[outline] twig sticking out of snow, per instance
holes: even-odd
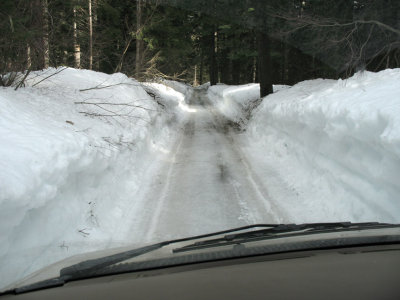
[[[139,84],[127,83],[122,83],[124,82],[120,83],[105,86],[97,85],[97,86],[85,89],[81,89],[78,91],[82,92],[92,90],[99,89],[103,89],[112,87],[122,85],[139,86],[140,86]]]
[[[53,73],[50,75],[46,77],[32,85],[32,87],[33,87],[46,80],[49,78],[54,76],[60,73],[68,68],[69,67],[64,67],[62,68],[54,73]]]
[[[103,108],[99,106],[104,105],[121,106],[126,106],[138,108],[149,111],[157,111],[155,110],[138,105],[136,105],[129,103],[116,103],[98,102],[74,102],[75,104],[88,105],[93,105],[98,107],[101,108]]]
[[[91,234],[85,231],[89,230],[87,228],[83,228],[85,229],[78,230],[78,234],[79,232],[82,236],[86,237],[90,235]]]

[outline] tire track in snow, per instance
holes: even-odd
[[[262,203],[265,209],[271,216],[274,220],[272,221],[275,223],[284,223],[290,220],[289,216],[278,206],[269,194],[268,191],[262,182],[252,169],[250,164],[243,153],[240,149],[235,142],[234,134],[231,126],[222,124],[227,123],[225,124],[231,123],[223,120],[221,115],[213,108],[209,111],[215,116],[214,120],[219,123],[216,127],[225,127],[225,133],[223,136],[226,140],[235,156],[237,157],[240,163],[244,168],[248,182],[256,193],[258,201],[251,201],[253,205],[250,205],[250,207],[256,207]],[[240,198],[241,203],[247,203],[242,205],[249,207],[249,203],[245,202]],[[254,216],[252,219],[254,220]]]
[[[278,223],[283,218],[279,209],[271,200],[266,189],[252,171],[235,140],[235,136],[230,123],[218,114],[208,104],[208,99],[204,92],[199,92],[192,99],[191,107],[193,111],[183,133],[174,146],[167,162],[161,165],[157,178],[150,180],[148,186],[142,196],[140,208],[132,218],[137,218],[131,233],[140,233],[137,238],[149,243],[168,239],[184,237],[251,224],[262,223]]]
[[[154,209],[154,214],[148,228],[145,239],[146,242],[150,242],[154,236],[161,213],[162,209],[165,204],[167,195],[170,188],[172,175],[175,167],[177,155],[181,148],[184,137],[184,135],[182,135],[177,145],[173,150],[173,156],[167,172],[166,180],[163,186],[160,196],[157,201],[155,211]]]

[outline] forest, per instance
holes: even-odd
[[[272,92],[272,84],[293,84],[302,80],[322,77],[327,78],[349,77],[359,70],[377,71],[400,66],[400,3],[396,0],[213,0],[73,0],[69,1],[53,0],[2,0],[0,4],[0,57],[0,86],[14,85],[18,74],[27,74],[32,70],[63,66],[88,69],[109,73],[121,72],[140,80],[152,80],[163,78],[184,81],[196,86],[209,81],[213,86],[218,83],[235,84],[257,82],[261,83],[261,97]]]
[[[144,290],[158,292],[157,299],[182,299],[178,293],[196,286],[205,291],[227,291],[230,295],[207,297],[255,299],[254,282],[266,289],[258,297],[274,298],[269,285],[279,288],[275,296],[282,299],[298,299],[298,295],[314,299],[319,292],[337,299],[354,298],[399,299],[400,183],[400,0],[0,0],[0,296],[44,299],[61,291],[63,300],[77,290],[77,299],[121,298],[116,291],[140,297],[134,281]],[[242,275],[248,264],[258,269],[228,286],[234,272]],[[227,266],[218,279],[209,278],[203,270],[216,270]],[[299,275],[291,273],[283,258],[292,261]],[[201,299],[202,295],[189,290],[185,297]],[[85,292],[91,283],[99,284],[92,294]],[[294,279],[292,287],[283,281],[288,275]],[[297,297],[284,297],[281,292],[287,290]],[[259,276],[264,266],[271,276]],[[328,259],[326,263],[317,257],[319,253]],[[364,261],[354,257],[356,253],[364,255]],[[175,289],[169,285],[173,281],[181,285]],[[164,284],[159,280],[173,276]],[[41,290],[28,295],[31,288]],[[192,285],[185,279],[195,278]],[[154,287],[148,282],[156,279]]]

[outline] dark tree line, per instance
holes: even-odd
[[[291,84],[310,78],[349,76],[359,69],[378,70],[400,66],[400,2],[396,0],[282,0],[140,0],[133,1],[114,0],[1,0],[0,5],[0,54],[2,58],[0,68],[1,83],[5,85],[10,73],[41,69],[51,66],[68,66],[91,69],[109,73],[122,72],[141,80],[165,77],[200,84],[205,82],[234,84],[260,82],[262,96],[272,92],[272,83]]]

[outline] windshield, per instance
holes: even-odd
[[[0,259],[0,289],[62,259],[94,251],[127,246],[142,248],[150,244],[258,224],[290,224],[340,222],[369,222],[400,223],[400,3],[396,0],[304,0],[234,0],[138,0],[134,1],[114,0],[2,0],[0,4]]]

